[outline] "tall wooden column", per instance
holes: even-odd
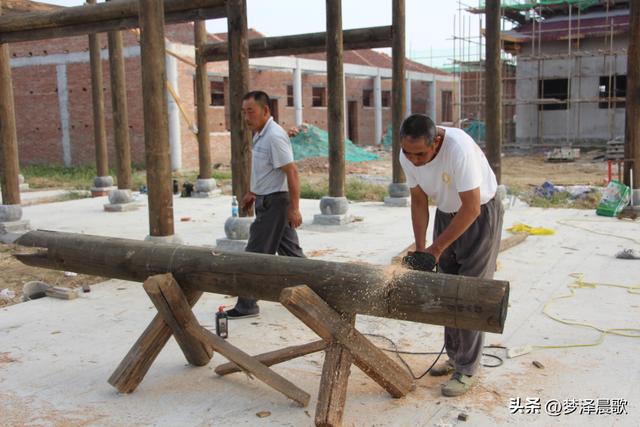
[[[633,160],[633,163],[625,162],[625,183],[630,184],[630,169],[633,168],[633,189],[640,189],[640,2],[636,1],[630,2],[629,41],[627,63],[626,110],[625,123],[625,158]],[[640,196],[634,198],[635,205],[640,204]]]
[[[345,162],[344,131],[345,127],[344,118],[344,91],[343,68],[343,38],[341,4],[341,0],[326,0],[326,34],[328,107],[329,167],[329,197],[343,197],[345,193]]]
[[[406,180],[399,161],[400,144],[399,131],[406,114],[405,109],[405,17],[405,0],[393,0],[392,22],[393,28],[392,55],[393,66],[392,71],[392,169],[392,183],[404,183]]]
[[[20,205],[18,148],[15,115],[14,97],[12,83],[9,47],[7,44],[0,44],[0,181],[2,193],[2,205]]]
[[[93,185],[97,189],[101,187],[111,187],[113,183],[111,177],[109,176],[107,143],[105,119],[102,63],[99,42],[97,33],[89,34],[89,44],[91,75],[94,136],[97,175]],[[87,0],[87,4],[96,4],[96,0]]]
[[[117,183],[118,189],[131,189],[132,182],[131,161],[127,103],[127,97],[123,51],[123,44],[122,33],[118,31],[108,32],[108,42],[110,73],[110,78],[112,101],[113,126],[114,138],[116,151],[117,175]]]
[[[251,164],[251,135],[242,117],[242,98],[249,89],[249,74],[247,26],[247,15],[246,0],[227,0],[228,41],[229,83],[230,100],[229,101],[231,133],[232,183],[232,192],[240,199],[250,190]],[[252,209],[247,211],[240,207],[239,216],[252,216]]]
[[[487,0],[485,4],[486,24],[486,49],[485,90],[486,96],[485,100],[486,122],[486,144],[487,158],[496,176],[498,183],[501,183],[501,156],[502,134],[502,71],[500,55],[501,50],[500,33],[500,21],[501,17],[500,0]]]
[[[199,176],[202,180],[210,178],[212,172],[208,123],[207,116],[208,105],[207,98],[209,91],[209,83],[207,71],[207,63],[202,54],[202,46],[206,44],[207,40],[207,33],[204,20],[194,21],[194,34],[196,53],[196,72],[195,81],[197,114],[197,118],[199,158]]]
[[[141,61],[143,100],[145,149],[148,193],[150,236],[157,237],[172,236],[174,232],[173,203],[169,139],[165,52],[164,5],[162,0],[139,0],[139,17],[141,33]]]

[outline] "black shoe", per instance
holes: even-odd
[[[227,315],[229,319],[241,319],[245,318],[256,317],[259,315],[259,311],[257,311],[253,313],[242,313],[240,312],[235,308],[232,309],[225,312]]]

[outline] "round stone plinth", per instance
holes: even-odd
[[[224,237],[226,238],[220,238],[216,240],[216,245],[215,250],[229,252],[244,252],[247,244],[249,240],[237,240],[231,239]]]
[[[0,222],[6,222],[17,221],[21,219],[22,215],[22,207],[19,205],[0,205]]]
[[[248,240],[249,237],[250,227],[253,222],[254,218],[252,217],[229,217],[226,221],[224,226],[225,234],[228,239],[235,240]]]
[[[156,243],[166,243],[183,244],[183,241],[178,235],[174,234],[173,235],[165,236],[153,236],[149,235],[145,237],[145,241],[148,241]]]
[[[343,215],[347,213],[348,209],[348,201],[346,197],[334,197],[326,196],[321,198],[320,205],[320,210],[323,215]]]
[[[106,188],[113,187],[113,178],[110,176],[99,176],[94,178],[94,187],[97,188]]]
[[[405,183],[391,183],[388,188],[389,194],[390,197],[395,198],[402,198],[407,197],[410,195],[410,191],[408,185]]]
[[[195,182],[194,190],[197,192],[206,193],[211,192],[217,189],[217,185],[215,179],[211,178],[209,179],[197,179],[196,184]]]
[[[122,204],[129,203],[133,201],[131,189],[117,189],[112,191],[108,195],[110,204]]]
[[[640,189],[634,189],[631,195],[631,206],[633,206],[635,208],[640,208]]]
[[[385,196],[384,201],[385,206],[394,207],[405,207],[410,206],[410,201],[409,197],[386,197]]]
[[[19,174],[19,184],[21,185],[25,183],[25,179],[23,175],[21,174]]]

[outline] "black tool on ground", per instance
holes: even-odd
[[[224,306],[220,306],[215,316],[216,334],[222,338],[228,338],[228,318],[227,314],[224,310]]]
[[[437,264],[435,257],[431,254],[426,252],[419,252],[411,252],[402,259],[402,263],[404,266],[414,270],[430,272],[433,271]]]
[[[180,194],[180,192],[178,180],[175,179],[172,181],[173,185],[173,194],[175,195]]]
[[[188,181],[183,184],[182,196],[183,197],[192,197],[192,194],[194,189],[194,185]]]

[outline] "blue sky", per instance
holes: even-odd
[[[457,26],[461,23],[458,14],[459,3],[455,0],[405,0],[406,14],[407,56],[429,64],[432,57],[434,65],[439,66],[451,61],[453,45],[452,37],[454,33],[454,17]],[[248,25],[268,36],[286,35],[325,31],[325,0],[247,0],[248,16]],[[345,29],[384,25],[391,25],[391,0],[342,0],[343,16],[343,25]],[[464,14],[464,25],[468,33],[478,34],[478,15]],[[207,26],[210,32],[226,32],[226,19],[208,21]],[[45,2],[69,6],[77,6],[85,3],[81,0],[50,0]],[[462,4],[477,6],[479,0],[467,0]],[[472,48],[472,44],[467,44],[465,48]]]

